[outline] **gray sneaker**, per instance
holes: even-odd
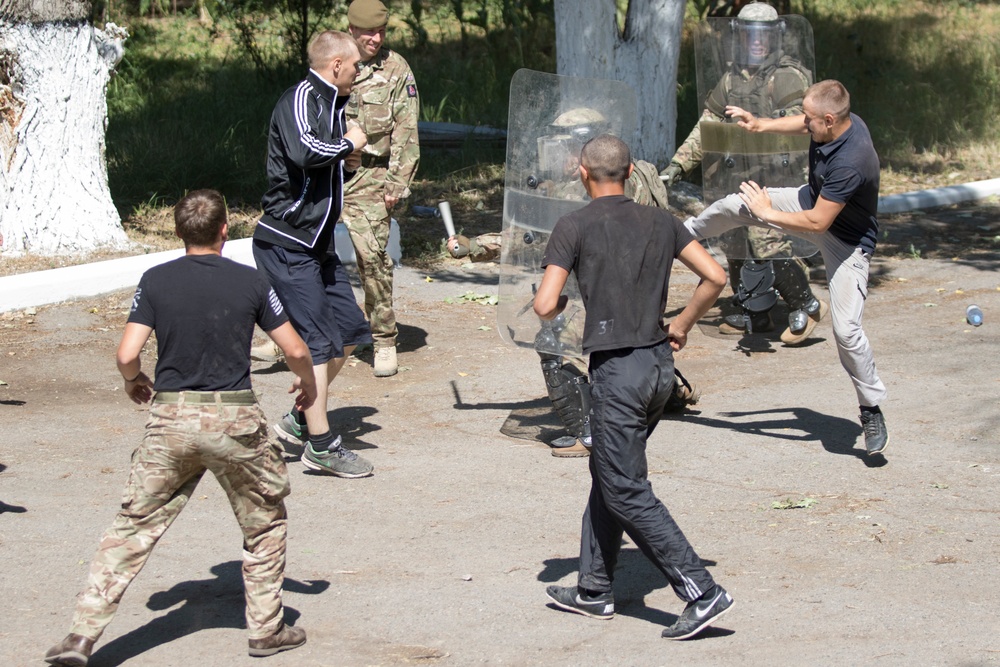
[[[273,427],[279,439],[285,442],[297,445],[304,445],[308,438],[308,427],[297,422],[291,412],[284,414],[282,419],[273,425]]]
[[[872,413],[861,412],[860,419],[863,429],[867,454],[871,456],[883,453],[887,446],[889,438],[882,412]]]
[[[354,452],[342,446],[339,435],[327,451],[318,452],[314,450],[311,441],[307,444],[302,456],[302,462],[307,468],[345,478],[359,478],[373,475],[373,465],[365,459],[359,456]]]

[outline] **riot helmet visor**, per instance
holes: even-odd
[[[742,56],[743,64],[752,67],[760,66],[772,52],[772,44],[777,45],[777,23],[740,22],[738,29],[740,41],[740,47],[737,52]]]

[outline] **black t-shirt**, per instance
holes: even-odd
[[[249,353],[255,324],[268,333],[288,321],[282,305],[263,275],[254,269],[213,254],[185,256],[146,271],[139,282],[128,321],[152,327],[156,334],[158,353],[154,384],[154,391],[226,391],[251,389]]]
[[[595,351],[650,346],[667,338],[659,323],[666,306],[670,275],[674,259],[694,238],[677,218],[661,209],[637,204],[624,196],[599,197],[558,221],[548,242],[542,262],[543,267],[550,264],[575,272],[586,311],[582,350],[588,354]]]
[[[846,204],[831,226],[829,231],[837,238],[853,246],[860,247],[870,254],[874,254],[878,233],[877,211],[880,182],[880,165],[868,128],[860,117],[851,113],[851,126],[836,140],[824,144],[810,143],[809,193],[812,204],[805,208],[812,208],[821,194],[826,200]]]

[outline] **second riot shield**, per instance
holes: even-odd
[[[578,287],[572,274],[563,292],[570,299],[564,313],[551,322],[542,322],[533,312],[534,296],[543,274],[541,266],[546,244],[559,218],[586,205],[587,197],[579,178],[579,158],[581,147],[591,138],[608,132],[632,144],[637,119],[637,102],[633,90],[624,82],[569,77],[523,69],[515,73],[511,81],[503,219],[501,270],[497,316],[500,335],[507,342],[557,356],[581,356],[584,313]]]
[[[779,16],[767,5],[748,5],[771,10],[763,15],[742,11],[738,18],[715,18],[704,21],[696,34],[696,57],[699,100],[715,119],[703,118],[699,125],[701,136],[704,201],[707,205],[739,190],[742,182],[752,180],[765,187],[797,187],[805,184],[807,177],[809,136],[746,132],[724,114],[726,106],[738,106],[759,117],[776,118],[802,114],[802,101],[806,90],[813,81],[814,64],[812,30],[806,18],[794,15]],[[740,228],[709,241],[712,249],[734,260],[807,257],[817,252],[816,245],[774,229]]]

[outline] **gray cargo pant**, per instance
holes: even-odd
[[[646,449],[647,440],[659,421],[674,384],[674,366],[670,344],[665,341],[650,347],[595,352],[590,355],[592,447],[590,459],[592,486],[582,525],[579,586],[587,590],[603,592],[611,590],[623,532],[627,534],[668,580],[677,595],[689,603],[714,587],[713,579],[664,505],[654,494],[648,476]]]
[[[841,364],[850,377],[856,391],[859,405],[873,407],[884,402],[888,393],[876,370],[872,348],[862,327],[862,319],[868,288],[870,254],[839,239],[830,232],[815,233],[787,232],[811,242],[819,247],[827,271],[833,332]],[[739,226],[755,226],[771,228],[771,226],[752,216],[738,194],[732,194],[708,206],[698,217],[685,220],[685,226],[699,239],[711,238]],[[809,205],[808,186],[767,189],[774,209],[787,212],[800,212]]]

